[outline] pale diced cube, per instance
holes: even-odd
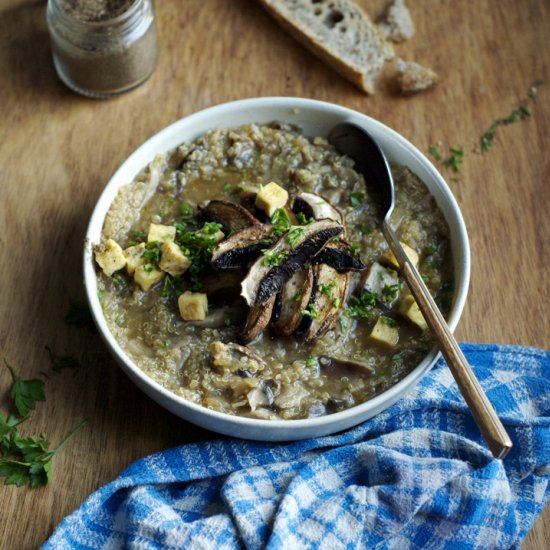
[[[134,281],[140,286],[143,291],[148,291],[152,286],[156,284],[162,280],[165,273],[153,267],[149,264],[144,264],[146,265],[141,265],[136,268],[134,274]]]
[[[412,295],[407,295],[402,301],[399,308],[399,313],[404,317],[417,326],[422,330],[426,330],[428,326],[417,304]]]
[[[175,242],[164,242],[161,247],[161,259],[159,265],[160,269],[168,273],[173,276],[181,275],[183,273],[188,269],[191,264],[191,260],[186,256],[183,253],[180,247]]]
[[[401,241],[401,245],[404,251],[413,265],[416,267],[418,266],[419,257],[417,252],[412,248]],[[383,262],[388,264],[397,269],[400,267],[395,256],[391,250],[392,249],[388,249],[382,258]]]
[[[180,314],[183,320],[190,321],[197,321],[204,320],[208,312],[208,304],[207,295],[202,293],[194,293],[187,291],[179,296],[178,303]]]
[[[282,208],[286,205],[289,196],[287,191],[276,183],[275,182],[271,182],[266,185],[261,187],[256,196],[255,202],[255,206],[263,210],[271,217],[277,209]]]
[[[400,282],[396,272],[392,269],[386,268],[377,262],[373,262],[362,276],[360,283],[360,288],[365,292],[376,294],[379,301],[387,305],[391,306],[398,297],[400,292]]]
[[[175,237],[176,233],[176,229],[174,226],[170,226],[155,224],[150,224],[148,234],[147,241],[152,242],[156,241],[160,242],[173,241]]]
[[[138,266],[143,265],[145,262],[143,255],[146,248],[145,242],[134,246],[129,247],[123,251],[126,259],[126,269],[129,274],[133,274]]]
[[[377,344],[386,347],[393,347],[397,344],[399,337],[397,322],[390,318],[381,315],[373,327],[368,338],[371,343]]]
[[[98,264],[106,275],[110,277],[115,272],[125,267],[126,263],[126,259],[122,249],[113,239],[108,239],[104,244],[96,247],[95,252],[95,259]]]

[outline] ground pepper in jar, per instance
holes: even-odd
[[[48,0],[48,8],[47,12],[54,64],[59,77],[70,88],[84,95],[92,97],[107,97],[130,90],[142,83],[153,73],[158,57],[158,46],[155,16],[155,6],[153,0]]]

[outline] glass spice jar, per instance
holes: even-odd
[[[71,89],[87,97],[105,98],[131,90],[145,81],[154,71],[158,57],[158,44],[154,0],[48,0],[47,15],[54,65],[61,80]]]

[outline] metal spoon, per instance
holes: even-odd
[[[351,123],[341,123],[331,130],[328,139],[340,153],[347,155],[354,160],[356,169],[365,176],[366,181],[376,191],[383,220],[382,231],[401,268],[401,272],[427,323],[482,434],[489,448],[495,457],[503,459],[512,447],[511,440],[463,354],[416,268],[408,258],[390,224],[390,217],[394,207],[394,185],[392,175],[386,157],[372,136],[365,130]]]

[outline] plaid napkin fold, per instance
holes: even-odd
[[[230,439],[188,445],[152,455],[134,463],[114,481],[94,493],[73,514],[64,519],[43,549],[90,548],[295,549],[305,548],[432,549],[517,549],[550,497],[550,352],[523,347],[468,344],[461,346],[513,439],[514,448],[504,461],[494,460],[481,440],[479,432],[442,359],[411,393],[375,418],[341,434],[286,444],[261,443]]]

